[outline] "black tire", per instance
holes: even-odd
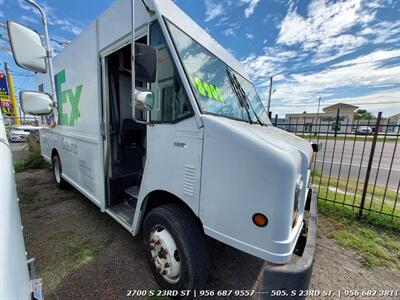
[[[62,178],[61,173],[62,175],[62,170],[61,161],[58,155],[54,155],[52,159],[52,166],[54,178],[56,185],[61,189],[65,189],[67,186],[67,182]],[[60,173],[58,175],[58,177],[56,173]]]
[[[146,254],[152,273],[163,290],[176,290],[180,291],[187,290],[192,290],[191,294],[183,296],[180,295],[175,298],[184,299],[189,299],[193,298],[193,290],[200,290],[204,287],[208,277],[208,253],[204,234],[198,223],[195,221],[193,216],[184,208],[176,204],[167,204],[152,209],[147,215],[144,221],[143,228],[143,240]],[[150,238],[155,229],[160,226],[167,230],[172,237],[177,247],[181,270],[178,281],[175,283],[168,282],[160,272],[158,271],[151,252],[150,246]]]

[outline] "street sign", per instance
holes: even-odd
[[[8,87],[6,76],[4,72],[0,70],[0,106],[1,110],[4,115],[12,115],[13,112],[11,100],[9,92]]]

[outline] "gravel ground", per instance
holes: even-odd
[[[129,233],[106,214],[101,213],[98,208],[74,189],[58,190],[54,184],[50,170],[36,170],[17,174],[17,186],[20,199],[25,238],[29,257],[36,257],[39,274],[44,280],[45,299],[125,299],[129,290],[141,290],[158,289],[146,262],[140,236],[132,237]],[[361,265],[356,253],[342,248],[326,236],[334,227],[334,222],[321,216],[319,220],[319,237],[311,289],[336,291],[345,289],[360,290],[383,289],[400,290],[400,271],[384,268],[377,268],[370,270]],[[264,264],[263,261],[208,238],[211,261],[211,274],[206,289],[258,289],[258,279]]]

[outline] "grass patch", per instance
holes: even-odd
[[[33,152],[29,154],[29,156],[25,159],[23,159],[14,161],[14,169],[16,173],[21,172],[28,170],[35,169],[42,169],[47,168],[50,166],[41,156],[39,152]]]
[[[333,224],[334,228],[327,237],[334,239],[340,245],[345,248],[354,250],[359,255],[361,263],[368,268],[381,267],[386,267],[395,268],[400,270],[400,222],[391,222],[380,214],[372,215],[362,218],[357,218],[354,210],[350,207],[343,207],[333,203],[320,200],[318,204],[319,213],[327,217],[330,224]]]
[[[352,225],[357,225],[359,224],[391,232],[395,234],[399,234],[400,230],[400,219],[392,217],[378,213],[372,212],[366,212],[362,218],[358,218],[358,208],[354,208],[349,206],[344,206],[339,203],[328,202],[320,199],[318,203],[318,212],[328,217],[332,217],[340,221],[345,224]]]
[[[362,264],[370,268],[378,266],[394,267],[400,269],[400,252],[399,254],[400,240],[396,236],[380,231],[375,230],[372,228],[364,227],[359,225],[357,226],[351,226],[348,228],[332,231],[329,237],[335,239],[338,244],[346,248],[354,249],[361,257]]]
[[[318,197],[321,199],[327,199],[335,202],[339,205],[345,206],[349,205],[360,206],[362,193],[364,186],[364,181],[360,180],[357,185],[357,181],[353,179],[344,179],[331,177],[329,180],[328,176],[321,176],[321,171],[317,169],[313,173],[313,184],[319,186],[318,191]],[[397,191],[389,189],[385,190],[385,186],[375,185],[375,188],[373,183],[368,185],[364,208],[368,209],[364,211],[364,215],[369,215],[375,212],[378,213],[392,215],[400,222],[400,202],[396,203],[396,198],[398,198]]]
[[[73,267],[79,267],[88,263],[97,255],[97,250],[92,247],[88,241],[82,241],[75,245],[74,245],[68,249],[68,255],[69,259],[71,262]]]
[[[63,240],[65,241],[60,243],[63,244],[57,256],[63,260],[61,261],[53,261],[51,265],[48,265],[44,271],[40,273],[44,280],[44,284],[47,288],[55,293],[55,291],[64,278],[70,274],[75,270],[90,263],[98,254],[99,250],[88,240],[69,241]]]

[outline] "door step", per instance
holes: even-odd
[[[136,185],[125,190],[123,194],[123,201],[120,203],[111,207],[107,211],[110,215],[130,231],[132,226],[136,207],[139,191],[140,188]]]
[[[129,188],[124,191],[124,202],[126,201],[129,205],[135,208],[136,208],[140,187],[138,186],[134,186]]]
[[[131,227],[133,222],[133,219],[135,211],[135,207],[133,207],[125,201],[121,203],[112,207],[110,210],[113,214],[117,217],[125,224],[129,227]]]

